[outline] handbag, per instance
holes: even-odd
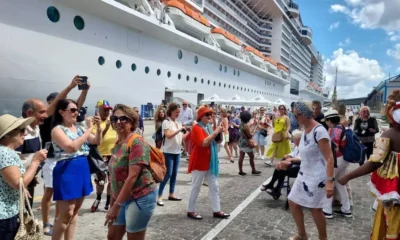
[[[261,129],[260,132],[261,135],[265,137],[267,137],[268,133],[266,129]]]
[[[251,148],[255,148],[257,145],[256,141],[253,139],[248,139],[248,147]]]
[[[30,205],[26,193],[26,189],[23,182],[22,176],[19,180],[19,220],[20,224],[14,240],[44,240],[43,223],[37,219],[35,219]],[[23,213],[26,207],[27,213]]]
[[[89,145],[89,155],[87,156],[90,172],[91,174],[98,173],[103,173],[108,169],[104,160],[98,149],[97,145]]]
[[[281,142],[283,140],[282,133],[280,132],[275,132],[277,133],[273,133],[272,138],[272,142],[277,143],[277,142]]]

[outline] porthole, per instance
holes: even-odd
[[[145,68],[145,72],[147,75],[150,71],[149,67],[147,65]]]
[[[137,66],[135,66],[137,65],[133,63],[131,66],[131,70],[134,71],[136,71]]]
[[[186,80],[189,81],[190,79],[189,75],[187,75]]]
[[[241,86],[241,91],[243,91],[243,88]]]
[[[227,70],[227,66],[224,67],[224,71],[226,74]]]
[[[161,74],[161,70],[159,68],[157,71],[157,75],[160,76]]]
[[[83,30],[85,26],[85,24],[83,18],[79,16],[75,16],[74,19],[74,23],[75,27],[79,30]]]
[[[180,49],[178,52],[178,58],[181,59],[182,59],[183,55],[182,51]]]
[[[194,58],[194,63],[197,64],[198,62],[198,57],[196,55]]]
[[[222,71],[222,65],[220,63],[219,70]]]
[[[246,88],[244,88],[244,91],[246,91]]]
[[[201,84],[203,84],[204,83],[204,79],[201,79]]]
[[[118,69],[122,67],[122,64],[120,60],[117,60],[116,62],[116,66]]]
[[[171,76],[171,72],[169,70],[167,73],[168,78],[172,77]]]
[[[226,88],[226,84],[224,84],[224,88]]]
[[[180,81],[181,77],[181,74],[178,74],[178,78]]]
[[[235,86],[232,86],[233,89],[235,89]]]
[[[240,71],[238,69],[237,74],[238,78],[240,75]]]
[[[219,82],[219,87],[221,87],[221,82]]]
[[[229,90],[231,87],[230,83],[228,86]]]
[[[214,80],[213,85],[214,86],[216,86],[216,82]]]
[[[103,65],[105,62],[105,61],[104,57],[100,56],[98,59],[98,61],[99,65]]]
[[[57,8],[56,8],[52,6],[48,7],[47,11],[47,15],[50,21],[54,23],[58,22],[60,18],[60,14]]]
[[[233,74],[236,75],[236,70],[234,68]]]
[[[197,77],[195,77],[194,80],[195,84],[197,81]]]
[[[210,85],[210,80],[207,81],[208,85]]]

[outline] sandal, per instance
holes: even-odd
[[[188,217],[195,220],[201,220],[204,218],[202,216],[197,213],[187,213],[187,217]]]
[[[289,238],[289,240],[308,240],[308,239],[307,235],[306,237],[301,237],[301,236],[297,234],[298,235]]]
[[[48,231],[44,231],[43,234],[47,236],[52,236],[53,230],[53,225],[49,223],[45,223],[43,227],[43,231],[45,228],[49,228],[49,229]]]
[[[280,197],[281,193],[272,188],[268,188],[267,190],[266,188],[266,192],[273,197]]]
[[[182,201],[182,198],[177,197],[173,196],[175,197],[168,197],[168,200],[171,201]]]
[[[264,191],[268,191],[266,190],[271,189],[274,187],[267,185],[269,184],[265,185],[262,185],[262,188],[259,190]]]

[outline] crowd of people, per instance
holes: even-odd
[[[187,158],[191,183],[187,209],[187,217],[196,220],[204,219],[196,207],[201,185],[208,185],[213,217],[222,219],[229,218],[231,214],[221,211],[218,180],[220,159],[219,152],[224,150],[230,163],[238,162],[238,175],[243,176],[247,175],[243,165],[245,157],[249,157],[251,174],[256,176],[262,173],[256,169],[255,159],[266,160],[265,166],[275,168],[270,182],[260,189],[273,197],[279,197],[287,175],[295,179],[288,198],[290,209],[297,228],[297,235],[291,238],[295,240],[307,239],[303,211],[303,207],[309,208],[319,233],[319,239],[327,239],[326,219],[331,219],[334,215],[352,217],[349,180],[373,172],[370,185],[372,192],[376,195],[377,207],[372,235],[372,239],[398,239],[400,222],[396,217],[399,211],[398,166],[400,139],[400,94],[396,90],[389,98],[386,111],[391,127],[376,141],[375,134],[379,132],[378,122],[370,114],[369,108],[365,106],[360,109],[360,116],[354,120],[337,108],[332,108],[323,114],[321,102],[293,102],[290,106],[280,105],[268,113],[264,107],[251,111],[243,107],[239,110],[213,105],[202,105],[193,110],[187,102],[161,104],[155,112],[153,142],[147,142],[143,136],[144,126],[138,108],[121,104],[112,105],[106,100],[100,100],[96,103],[94,116],[85,117],[86,110],[83,106],[90,88],[89,82],[76,101],[68,98],[68,94],[76,87],[82,85],[80,76],[75,76],[71,83],[60,93],[51,93],[47,98],[47,103],[37,99],[30,99],[23,103],[21,118],[5,114],[0,117],[0,225],[9,227],[0,229],[1,239],[13,240],[19,228],[19,183],[21,178],[32,205],[38,175],[41,171],[45,189],[41,204],[44,235],[51,236],[53,240],[73,239],[78,220],[78,213],[86,196],[94,191],[91,178],[94,174],[96,198],[91,207],[93,213],[100,207],[103,191],[107,190],[104,208],[107,212],[105,222],[108,227],[108,239],[122,239],[126,234],[129,239],[145,239],[147,227],[156,207],[164,207],[163,194],[165,188],[169,182],[168,201],[183,201],[175,192],[176,183],[181,157]],[[360,168],[350,173],[346,173],[350,160],[345,157],[345,149],[352,142],[347,138],[349,131],[354,132],[366,148],[367,163],[360,161]],[[163,154],[165,161],[165,175],[159,182],[151,168],[153,145]],[[107,169],[93,171],[89,163],[93,152],[98,152]],[[50,209],[52,200],[56,201],[55,223],[50,222]],[[331,211],[334,201],[340,202],[341,210]]]

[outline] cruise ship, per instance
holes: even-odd
[[[312,29],[303,24],[298,5],[290,0],[12,0],[0,0],[0,84],[1,114],[8,113],[20,116],[22,103],[29,98],[45,99],[49,93],[59,91],[66,87],[75,75],[89,76],[91,87],[86,103],[90,112],[94,111],[95,101],[106,98],[111,104],[123,103],[135,106],[160,104],[161,100],[174,101],[185,99],[195,105],[205,100],[215,97],[219,99],[241,100],[264,99],[270,102],[289,103],[296,100],[325,100],[330,90],[324,87],[322,55],[316,50],[312,40]],[[79,92],[75,89],[69,97],[77,97]]]

